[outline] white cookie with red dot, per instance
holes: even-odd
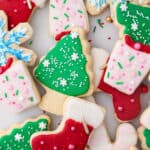
[[[86,148],[89,137],[94,129],[98,127],[103,122],[104,118],[104,109],[93,103],[77,98],[73,97],[69,97],[66,101],[64,105],[64,115],[63,120],[61,124],[56,131],[52,132],[41,132],[34,134],[31,138],[30,142],[33,150],[41,150],[58,149],[83,150]]]

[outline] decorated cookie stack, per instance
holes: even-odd
[[[0,106],[4,107],[5,111],[15,114],[21,118],[21,112],[31,111],[35,105],[38,105],[42,113],[52,113],[63,118],[60,124],[54,132],[50,128],[51,118],[47,115],[41,115],[33,119],[28,119],[21,124],[15,125],[7,131],[0,131],[0,150],[137,150],[137,143],[138,139],[137,132],[141,141],[143,150],[150,150],[150,108],[146,109],[140,117],[140,126],[138,131],[128,122],[136,118],[141,112],[141,95],[148,93],[148,86],[142,83],[149,73],[150,69],[150,4],[149,0],[116,0],[50,0],[48,5],[49,9],[49,19],[50,35],[56,42],[47,51],[36,65],[37,56],[35,52],[20,45],[31,38],[33,31],[28,21],[35,8],[44,6],[47,0],[1,0],[0,3],[0,94]],[[90,30],[88,13],[92,16],[99,15],[109,6],[112,14],[106,20],[116,25],[119,32],[119,39],[111,49],[112,53],[100,48],[92,47],[87,35]],[[113,143],[108,133],[104,119],[107,114],[104,108],[95,103],[94,93],[108,93],[112,98],[115,116],[119,123],[116,135],[116,139]],[[42,97],[42,91],[38,87],[34,79],[41,85],[45,92]],[[97,21],[102,28],[104,23]],[[28,68],[33,66],[32,74]]]

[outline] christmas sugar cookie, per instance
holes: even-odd
[[[6,11],[5,12],[8,16],[8,28],[9,30],[13,28],[20,23],[27,22],[28,22],[29,19],[35,9],[35,8],[40,7],[42,7],[44,4],[46,0],[0,0],[0,10]]]
[[[93,70],[95,77],[94,82],[95,80],[95,91],[100,89],[98,89],[99,82],[102,77],[104,70],[105,67],[108,59],[109,57],[109,53],[106,51],[102,49],[96,48],[92,48],[91,51],[91,53],[93,61]]]
[[[134,43],[130,37],[126,35],[125,37],[125,41],[118,41],[113,49],[112,53],[108,62],[106,72],[104,78],[104,82],[122,92],[129,95],[133,94],[137,88],[146,76],[150,70],[150,49],[148,49],[142,44],[138,43]]]
[[[22,125],[18,125],[14,127],[10,130],[0,133],[0,149],[5,150],[32,150],[30,144],[30,138],[32,135],[33,134],[37,132],[46,131],[49,129],[50,120],[49,117],[45,116],[41,116],[36,119],[30,119],[23,123]]]
[[[138,130],[139,138],[140,138],[143,150],[150,150],[150,107],[148,107],[143,113],[141,116],[140,120],[141,126]]]
[[[88,143],[90,150],[133,150],[133,148],[137,148],[135,146],[137,143],[137,136],[136,131],[132,125],[128,123],[123,123],[121,124],[120,124],[117,130],[116,138],[115,142],[112,143],[107,132],[105,125],[102,125],[98,127],[98,128],[94,130],[92,136],[90,138]]]
[[[78,27],[83,28],[87,33],[89,30],[89,25],[87,13],[85,8],[83,0],[50,0],[50,34],[54,37],[62,32],[66,31],[70,31],[73,27]]]
[[[64,107],[64,113],[63,120],[61,124],[56,131],[52,132],[40,132],[32,135],[31,140],[31,145],[33,150],[39,150],[66,149],[64,150],[70,149],[83,150],[86,148],[89,137],[94,129],[98,127],[102,122],[104,118],[104,111],[102,108],[95,104],[78,98],[73,97],[69,97],[66,101]]]
[[[20,112],[39,103],[40,99],[40,96],[37,88],[26,66],[22,61],[18,61],[11,63],[11,58],[9,58],[8,62],[10,62],[7,66],[6,71],[1,74],[0,75],[0,105],[4,105],[9,111],[18,112]]]
[[[90,56],[89,55],[89,45],[87,41],[85,39],[85,35],[82,29],[77,28],[72,30],[69,34],[60,39],[56,44],[44,57],[36,67],[34,71],[34,75],[38,81],[42,84],[46,91],[46,93],[43,97],[41,102],[40,107],[45,110],[56,114],[62,114],[63,103],[68,96],[74,96],[79,97],[88,96],[92,95],[94,89],[93,80],[93,74],[91,70],[92,65]]]
[[[98,15],[105,10],[105,9],[108,5],[108,0],[87,0],[85,1],[87,9],[89,13],[89,14],[94,15]]]
[[[24,43],[25,42],[32,36],[32,28],[26,23],[22,23],[20,24],[10,31],[7,30],[8,25],[7,24],[7,18],[4,12],[2,11],[0,11],[0,66],[5,66],[7,62],[7,58],[10,56],[12,56],[19,60],[21,60],[27,64],[28,65],[33,66],[35,62],[36,58],[36,54],[32,51],[26,48],[20,46],[20,44]]]

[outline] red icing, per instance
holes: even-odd
[[[66,31],[62,32],[60,34],[56,35],[55,40],[57,41],[61,40],[62,37],[69,34],[71,31]]]
[[[90,133],[88,134],[85,133],[85,130],[82,123],[74,121],[75,120],[70,119],[65,122],[65,125],[62,131],[56,134],[49,134],[45,135],[41,133],[41,135],[39,132],[39,135],[33,138],[32,139],[31,143],[32,147],[32,150],[70,150],[84,150],[87,144],[88,140],[90,134],[93,129],[92,127],[88,126]]]
[[[32,13],[34,8],[35,8],[35,4],[32,2],[31,1],[32,6],[32,9],[30,9],[29,10],[28,5],[26,0],[0,0],[0,10],[6,11],[4,12],[7,14],[8,18],[8,24],[9,22],[8,26],[9,30],[16,26],[18,24],[22,22],[27,22]]]
[[[133,119],[137,117],[141,111],[140,96],[143,93],[147,93],[148,91],[148,87],[145,85],[140,85],[132,95],[128,95],[121,92],[105,83],[104,80],[104,75],[106,70],[105,70],[99,85],[98,88],[102,90],[107,93],[111,94],[113,98],[113,103],[115,111],[115,113],[117,117],[120,121],[128,121]]]
[[[141,43],[134,42],[129,35],[126,35],[125,37],[125,41],[127,45],[128,45],[134,49],[142,52],[148,53],[149,55],[150,51],[150,46],[149,45],[145,45]],[[137,44],[141,45],[140,46],[139,49],[136,49],[135,46]]]
[[[7,62],[5,66],[0,66],[0,74],[3,74],[11,65],[13,61],[13,58],[8,58]]]

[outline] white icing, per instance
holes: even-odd
[[[32,0],[32,3],[33,1],[36,5],[37,6],[41,8],[44,6],[47,0]]]
[[[110,140],[106,129],[104,125],[100,126],[99,128],[95,129],[89,140],[88,144],[90,148],[90,150],[130,150],[131,147],[136,145],[137,141],[137,136],[136,131],[132,125],[127,123],[123,123],[118,127],[117,134],[117,138],[115,142],[113,144]]]
[[[92,48],[91,53],[91,54],[93,58],[93,69],[95,76],[95,88],[99,87],[98,86],[103,73],[103,70],[101,70],[102,66],[104,66],[106,63],[108,59],[109,55],[109,53],[102,49],[94,48]]]
[[[65,118],[68,119],[68,118],[72,119],[76,121],[82,122],[83,121],[88,125],[90,125],[95,128],[96,128],[103,122],[104,118],[104,109],[99,106],[96,104],[86,101],[82,99],[73,97],[69,97],[66,102],[64,114]]]
[[[141,116],[140,121],[142,125],[146,128],[150,130],[150,107],[148,107],[143,113]]]

